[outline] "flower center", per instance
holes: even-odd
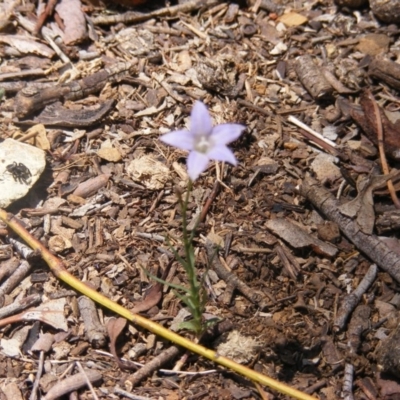
[[[212,144],[209,137],[203,135],[199,137],[198,137],[195,143],[194,149],[198,152],[199,152],[203,154],[209,153],[208,152],[212,146]]]

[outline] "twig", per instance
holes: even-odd
[[[92,370],[86,370],[84,374],[80,373],[70,376],[56,383],[42,399],[43,400],[55,400],[61,398],[64,394],[70,393],[83,387],[87,384],[87,379],[91,382],[97,382],[102,379],[102,375],[98,371]]]
[[[78,304],[79,308],[83,321],[85,329],[86,334],[89,342],[96,348],[100,348],[105,346],[106,342],[105,328],[101,325],[94,302],[86,296],[82,296],[78,298]]]
[[[387,244],[376,236],[363,233],[356,221],[340,213],[338,209],[339,204],[335,198],[324,188],[317,182],[311,178],[307,178],[299,188],[300,194],[305,197],[321,212],[332,221],[337,223],[342,232],[359,250],[363,252],[383,270],[387,272],[398,282],[400,282],[400,258]]]
[[[296,259],[291,255],[286,246],[284,246],[283,243],[279,244],[275,247],[276,252],[289,276],[295,281],[297,281],[298,275],[300,270],[300,266]]]
[[[334,322],[334,331],[337,332],[341,330],[344,326],[350,314],[355,308],[360,301],[362,296],[367,290],[376,278],[377,272],[377,264],[372,264],[367,272],[355,290],[344,298],[341,304],[337,315]]]
[[[212,190],[212,191],[208,197],[202,209],[199,220],[200,222],[204,222],[205,219],[209,209],[212,203],[215,199],[218,194],[220,189],[220,185],[219,181],[216,181]]]
[[[214,268],[219,278],[223,279],[226,284],[234,287],[238,290],[247,298],[251,301],[256,304],[263,310],[267,305],[266,301],[262,293],[254,290],[247,285],[242,281],[233,273],[223,266],[220,260],[216,255],[218,251],[217,247],[213,245],[210,241],[206,241],[206,246],[207,254],[210,265]]]
[[[367,92],[373,106],[377,127],[377,131],[378,147],[380,156],[381,164],[384,175],[389,175],[389,168],[387,163],[385,151],[384,146],[383,132],[381,115],[379,108],[375,99],[370,92]],[[393,183],[390,179],[387,183],[388,189],[394,204],[397,209],[400,209],[400,202],[396,194],[396,191],[394,187]]]
[[[343,381],[343,399],[346,400],[354,400],[353,393],[353,380],[354,368],[352,364],[346,363],[345,365]]]
[[[288,121],[299,127],[304,130],[323,141],[327,144],[332,147],[337,147],[336,143],[330,140],[325,138],[320,134],[299,120],[295,117],[291,115],[288,117]]]
[[[85,379],[86,383],[90,390],[94,399],[97,400],[99,400],[97,395],[90,380],[89,379],[86,372],[83,368],[79,361],[77,361],[76,364],[77,365],[79,370],[83,375]]]
[[[168,375],[177,375],[194,376],[209,375],[217,372],[217,370],[215,369],[200,371],[176,371],[168,369],[159,369],[159,372]],[[99,354],[110,357],[113,357],[112,353],[107,352],[102,350],[95,350],[96,353]],[[136,361],[129,361],[132,363],[136,366],[139,367],[144,367],[144,365],[146,365]],[[126,358],[121,358],[122,362],[127,362]]]
[[[252,103],[241,99],[237,99],[238,104],[254,110],[263,115],[267,116],[271,116],[273,115],[271,111],[268,111],[261,107],[257,106]]]
[[[135,395],[122,389],[118,387],[115,387],[114,389],[114,393],[118,395],[121,395],[129,399],[134,400],[153,400],[149,397],[147,397]]]
[[[269,387],[279,392],[300,400],[315,400],[315,398],[300,391],[235,362],[219,354],[177,334],[152,321],[133,313],[85,284],[68,272],[61,260],[55,256],[38,240],[31,235],[13,216],[0,208],[0,219],[4,222],[30,246],[39,252],[55,276],[79,292],[83,294],[112,311],[147,330],[208,359],[218,364],[226,367],[246,377]],[[46,396],[45,400],[50,400]]]
[[[239,247],[238,250],[239,251],[246,253],[264,253],[269,254],[273,252],[273,250],[265,248],[257,248]]]
[[[24,71],[13,72],[5,73],[0,74],[0,81],[14,79],[18,78],[20,79],[26,77],[34,77],[32,76],[38,77],[46,75],[46,73],[43,69],[35,68],[37,69],[32,69]]]
[[[30,400],[36,400],[37,398],[37,391],[39,387],[40,379],[42,375],[44,363],[44,351],[40,351],[38,367],[37,366],[37,371],[35,379],[29,399]]]
[[[12,238],[10,236],[9,241],[21,256],[26,259],[27,259],[34,254],[33,253],[32,249],[27,246],[20,241]]]
[[[110,25],[119,23],[132,24],[146,21],[155,18],[178,15],[180,13],[187,13],[198,10],[203,7],[209,8],[219,3],[219,0],[205,0],[201,1],[197,0],[192,0],[175,6],[162,8],[148,13],[130,12],[125,12],[127,13],[108,16],[101,16],[92,19],[93,25]]]
[[[10,293],[28,274],[31,268],[31,266],[28,261],[24,260],[23,260],[19,266],[14,272],[0,287],[0,296],[6,294]]]
[[[27,297],[20,299],[15,300],[13,303],[5,307],[0,308],[0,319],[4,318],[8,316],[16,313],[34,305],[38,304],[41,300],[41,295],[39,294],[34,294]]]
[[[38,18],[36,24],[33,34],[36,36],[38,34],[42,27],[47,17],[51,15],[52,14],[57,3],[57,0],[48,0],[45,8]]]
[[[175,346],[171,346],[171,347],[164,351],[154,358],[143,367],[139,370],[133,374],[129,376],[125,382],[125,385],[130,389],[135,386],[141,381],[149,376],[155,371],[159,369],[164,364],[173,359],[178,355],[180,351],[179,347]]]

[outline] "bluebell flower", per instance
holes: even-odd
[[[196,180],[202,172],[204,172],[208,166],[210,160],[222,161],[227,162],[233,165],[237,165],[237,161],[233,153],[226,145],[238,139],[245,128],[245,126],[238,124],[220,124],[213,127],[211,118],[205,105],[201,101],[196,101],[191,113],[191,127],[190,131],[184,130],[173,131],[160,137],[163,142],[177,148],[190,151],[187,160],[188,175],[192,181]]]

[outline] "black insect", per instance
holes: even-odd
[[[16,182],[28,184],[28,180],[32,175],[29,169],[22,163],[13,162],[13,163],[6,166],[6,171],[7,171],[12,174],[13,177]]]

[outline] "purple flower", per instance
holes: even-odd
[[[189,177],[194,181],[198,178],[200,174],[206,170],[210,160],[223,161],[227,162],[233,165],[237,165],[237,161],[233,153],[226,145],[231,142],[237,139],[245,128],[245,126],[237,124],[221,124],[213,127],[211,118],[205,105],[201,101],[196,101],[191,113],[191,127],[190,131],[184,130],[173,131],[160,137],[160,140],[167,144],[181,149],[190,151],[187,160],[187,165]]]

